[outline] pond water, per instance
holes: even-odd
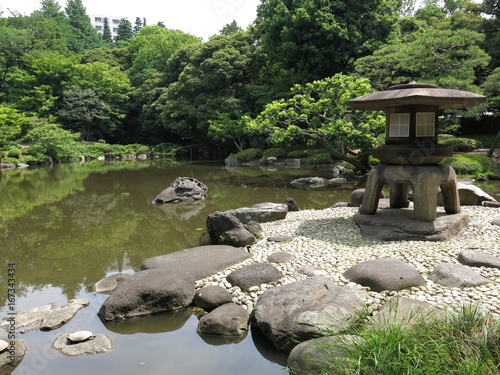
[[[323,209],[339,201],[348,201],[350,193],[357,186],[351,184],[342,189],[327,187],[315,189],[296,189],[290,183],[293,179],[306,176],[331,177],[331,168],[319,169],[249,167],[230,170],[219,164],[206,163],[150,162],[127,161],[105,164],[100,162],[66,164],[45,168],[0,172],[0,317],[7,316],[7,263],[15,261],[16,297],[15,306],[18,311],[51,303],[62,306],[71,298],[88,298],[92,305],[81,310],[69,324],[50,332],[35,331],[18,335],[28,346],[26,357],[13,374],[132,374],[207,375],[286,374],[286,356],[274,350],[271,344],[257,332],[251,331],[237,342],[221,338],[197,335],[196,330],[198,320],[191,308],[179,312],[156,315],[103,324],[96,314],[107,295],[93,294],[92,287],[99,279],[117,272],[134,273],[147,258],[203,244],[205,220],[210,213],[265,202],[284,203],[287,197],[295,198],[301,209]],[[109,335],[113,342],[113,351],[105,354],[73,358],[64,356],[50,347],[60,333],[76,330],[88,330]],[[153,198],[179,176],[193,177],[205,183],[209,189],[209,199],[203,203],[190,204],[152,205]],[[500,200],[499,184],[486,183],[482,188]]]
[[[149,374],[193,375],[216,374],[286,374],[286,356],[278,352],[257,332],[251,332],[237,343],[196,334],[197,318],[190,309],[178,312],[103,324],[96,314],[107,295],[94,294],[92,288],[99,279],[117,272],[134,273],[147,258],[203,244],[205,220],[210,213],[267,201],[282,203],[289,197],[295,198],[301,209],[323,209],[338,201],[347,201],[354,186],[350,185],[343,190],[329,187],[305,190],[294,188],[290,183],[293,179],[306,176],[332,177],[330,168],[316,170],[296,168],[244,168],[230,170],[219,164],[208,163],[148,162],[129,161],[106,164],[100,162],[64,164],[45,168],[0,172],[0,317],[7,316],[7,263],[15,262],[16,296],[15,306],[18,311],[51,303],[61,306],[73,298],[88,298],[92,305],[80,311],[70,323],[52,332],[35,331],[17,335],[29,347],[26,357],[13,374],[61,374],[70,372],[74,374],[135,374],[142,372]],[[61,332],[89,330],[95,333],[105,333],[112,339],[114,347],[111,353],[75,358],[65,357],[50,346]],[[152,205],[153,198],[179,176],[193,177],[205,183],[209,189],[209,199],[203,203],[190,204]]]

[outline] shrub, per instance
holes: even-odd
[[[178,152],[180,148],[176,145],[171,143],[161,143],[155,146],[153,151],[156,155],[164,157],[175,157]]]
[[[257,159],[261,157],[262,155],[262,150],[257,148],[248,148],[250,149],[246,149],[239,152],[234,155],[240,162],[245,162]]]
[[[22,154],[21,150],[17,149],[10,149],[7,156],[10,158],[20,159],[18,158],[20,158]]]
[[[147,146],[141,146],[135,151],[136,155],[143,154],[149,155],[150,151],[149,147]]]
[[[451,147],[454,152],[469,152],[481,146],[479,142],[473,139],[467,138],[447,138],[439,140],[439,143],[445,146]]]
[[[329,164],[333,163],[333,161],[329,153],[325,152],[320,152],[322,153],[318,153],[311,155],[308,159],[308,163],[313,164]]]
[[[266,149],[263,153],[263,157],[267,158],[272,157],[280,158],[281,157],[285,156],[285,152],[283,149],[279,148],[268,148],[270,149]]]
[[[308,156],[307,151],[308,150],[295,150],[288,153],[287,156],[291,158],[303,158]]]
[[[477,177],[483,175],[491,174],[495,174],[498,168],[494,160],[485,156],[481,155],[469,155],[457,155],[447,158],[442,161],[442,164],[450,165],[455,170],[458,175],[463,176],[472,176]]]
[[[102,149],[103,153],[109,153],[113,152],[113,147],[109,146],[105,147]]]
[[[2,159],[2,163],[6,164],[13,163],[11,164],[15,164],[17,165],[20,161],[16,158],[8,157],[6,157]]]

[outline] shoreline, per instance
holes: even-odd
[[[341,286],[349,285],[353,287],[366,289],[368,293],[365,303],[369,313],[376,312],[390,297],[403,296],[427,302],[443,309],[448,308],[454,309],[466,304],[480,304],[486,311],[490,311],[496,318],[500,318],[500,269],[481,267],[470,267],[492,282],[482,286],[461,288],[447,288],[431,281],[428,277],[436,265],[443,262],[458,264],[458,254],[463,250],[478,250],[500,257],[500,226],[492,225],[491,221],[500,217],[500,208],[493,208],[478,206],[463,206],[461,210],[469,215],[470,223],[458,235],[447,241],[438,242],[420,241],[399,241],[383,242],[369,241],[362,238],[360,230],[352,219],[358,208],[329,208],[322,210],[306,210],[288,213],[285,219],[261,224],[262,228],[261,237],[250,249],[252,258],[209,277],[196,281],[196,288],[212,285],[220,285],[233,294],[233,302],[240,304],[250,312],[258,298],[265,290],[309,277],[296,271],[302,266],[317,266],[316,274],[328,277]],[[386,257],[396,257],[413,266],[420,272],[426,281],[426,285],[396,292],[392,291],[375,292],[347,280],[342,275],[348,268],[358,263],[373,259]],[[234,270],[246,265],[258,262],[267,262],[268,256],[277,252],[286,252],[294,255],[295,259],[286,263],[271,263],[285,276],[275,283],[253,287],[247,292],[241,291],[239,287],[233,287],[226,279],[227,275]],[[269,242],[266,238],[277,235],[288,235],[293,237],[292,241],[279,243]],[[441,206],[437,212],[444,212]]]

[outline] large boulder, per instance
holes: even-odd
[[[187,177],[179,177],[171,183],[170,186],[157,195],[152,204],[161,203],[168,203],[185,202],[202,201],[207,198],[208,187],[201,182],[193,178]]]
[[[253,221],[260,223],[285,219],[288,211],[288,207],[287,204],[283,204],[267,202],[256,204],[250,207],[246,207],[224,211],[235,216],[244,224]]]
[[[210,245],[206,246],[199,246],[154,257],[144,260],[140,268],[144,270],[151,269],[160,269],[173,271],[190,276],[193,280],[198,280],[220,272],[228,267],[241,262],[251,257],[251,254],[245,249],[224,245]]]
[[[227,280],[233,285],[239,286],[242,290],[249,290],[253,286],[259,286],[262,284],[268,284],[277,281],[283,277],[280,271],[275,267],[267,263],[256,263],[240,268],[232,272],[227,276]]]
[[[360,296],[347,288],[338,286],[331,280],[325,277],[314,277],[270,289],[264,292],[258,299],[252,314],[253,324],[280,350],[289,351],[300,342],[312,339],[321,336],[328,336],[345,330],[352,326],[357,320],[358,312],[364,309],[364,305]]]
[[[248,329],[249,316],[247,311],[242,307],[233,303],[229,303],[221,306],[200,318],[198,325],[197,331],[203,334],[227,336],[239,336],[246,333]]]
[[[397,258],[381,258],[367,261],[354,265],[344,272],[343,276],[351,281],[367,287],[376,292],[389,291],[397,291],[423,285],[425,284],[425,280],[417,270],[412,266]]]
[[[461,288],[478,286],[490,283],[490,280],[482,276],[478,273],[474,271],[469,267],[465,265],[446,263],[439,263],[434,269],[429,276],[429,279],[443,286],[452,288],[453,287]]]
[[[206,220],[207,229],[211,239],[212,243],[219,244],[225,244],[230,246],[241,247],[254,244],[256,240],[255,236],[246,229],[238,218],[231,214],[232,213],[216,211],[208,216]]]
[[[330,185],[331,181],[325,178],[317,177],[301,177],[303,178],[299,178],[292,181],[291,184],[292,185],[299,188],[315,188]]]
[[[113,292],[103,304],[98,313],[99,317],[104,321],[151,314],[161,312],[180,310],[190,305],[194,299],[195,293],[194,281],[192,277],[188,276],[184,273],[169,270],[155,269],[151,269],[138,272],[122,282]]]
[[[480,188],[474,185],[460,182],[458,182],[457,187],[459,195],[461,205],[481,205],[483,201],[492,202],[496,202],[496,199],[492,197],[485,192]],[[438,205],[443,205],[443,200],[441,190],[438,193]]]

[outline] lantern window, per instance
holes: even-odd
[[[396,114],[391,114],[390,116],[389,137],[409,137],[410,119],[410,113],[398,113]]]
[[[435,134],[435,112],[421,112],[416,114],[416,137],[433,137]]]

